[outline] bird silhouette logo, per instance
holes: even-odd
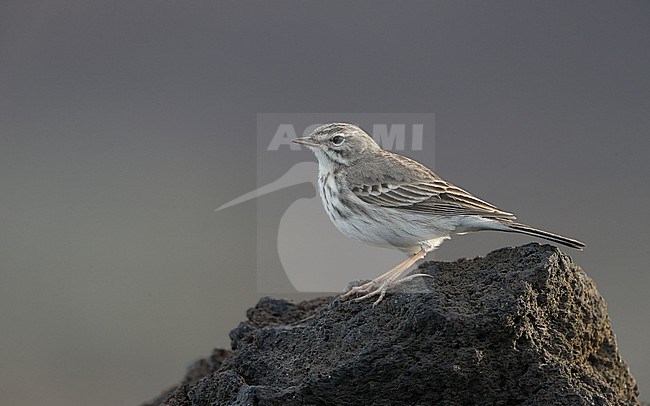
[[[387,265],[402,260],[399,252],[369,246],[347,238],[340,233],[325,214],[317,188],[318,165],[315,161],[298,161],[275,180],[262,184],[254,190],[237,197],[214,210],[220,212],[237,205],[257,199],[257,282],[259,291],[276,293],[299,292],[335,292],[343,290],[350,281],[370,279]],[[398,148],[405,145],[406,131],[398,131],[390,142]],[[292,147],[294,159],[313,159],[309,151],[299,151]],[[412,126],[416,138],[422,136],[424,125],[418,124]],[[380,136],[390,131],[379,131]],[[403,123],[398,129],[407,128]],[[420,114],[417,121],[423,121]],[[314,128],[313,124],[304,128]]]

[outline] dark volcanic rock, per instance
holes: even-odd
[[[215,349],[210,357],[196,361],[189,367],[185,377],[179,385],[171,388],[157,398],[150,402],[143,404],[143,406],[154,406],[161,405],[166,398],[168,400],[163,404],[171,406],[190,404],[187,395],[188,390],[193,386],[201,379],[206,376],[217,371],[220,367],[225,359],[231,355],[231,351],[219,349]]]
[[[183,384],[158,404],[169,405],[317,405],[524,404],[528,405],[637,404],[637,387],[618,351],[604,303],[592,280],[563,253],[548,245],[529,244],[518,248],[505,248],[473,260],[463,259],[452,263],[427,261],[418,271],[433,276],[402,284],[374,308],[371,301],[356,303],[321,298],[296,305],[280,299],[263,298],[248,314],[249,320],[231,332],[233,352],[219,367],[197,382]]]

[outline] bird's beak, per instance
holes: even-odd
[[[320,145],[316,142],[315,142],[313,138],[309,137],[298,137],[300,138],[296,138],[292,139],[292,142],[299,144],[308,146],[313,147],[317,147]]]

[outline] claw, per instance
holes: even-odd
[[[375,281],[372,281],[356,287],[355,287],[351,289],[347,292],[339,296],[342,301],[345,301],[352,296],[360,292],[367,292],[371,287],[375,285]]]
[[[379,298],[374,302],[373,307],[382,301],[385,296],[387,289],[403,282],[409,281],[417,277],[432,277],[431,275],[425,274],[415,274],[402,279],[400,277],[406,269],[407,269],[417,261],[423,258],[433,248],[430,244],[426,246],[422,246],[421,250],[416,253],[409,258],[374,280],[359,286],[353,288],[340,296],[340,300],[343,301],[360,292],[368,292],[362,296],[354,299],[355,303],[379,295]],[[369,289],[374,288],[373,291]]]
[[[355,302],[360,302],[364,300],[377,295],[381,293],[382,289],[377,289],[375,290],[370,292],[365,295],[362,296],[354,299]],[[379,298],[381,299],[383,296],[383,295]]]
[[[384,297],[386,293],[386,287],[384,287],[381,291],[379,298],[372,304],[373,308],[379,304],[382,300]]]
[[[375,296],[379,295],[379,298],[373,303],[373,307],[379,304],[385,296],[388,289],[418,277],[427,277],[432,278],[433,276],[426,274],[414,274],[401,279],[390,279],[383,282],[378,286],[376,280],[354,288],[348,292],[340,296],[342,300],[346,300],[351,296],[359,292],[367,292],[371,286],[377,286],[375,290],[370,291],[364,295],[352,300],[355,302],[360,302]]]
[[[428,274],[424,274],[420,273],[422,274],[416,274],[410,275],[402,279],[396,281],[395,284],[395,285],[403,283],[411,280],[417,277],[426,277],[433,278],[433,276]]]

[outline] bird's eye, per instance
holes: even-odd
[[[332,136],[331,140],[334,145],[340,145],[344,142],[345,138],[343,136],[337,135],[333,137]]]

